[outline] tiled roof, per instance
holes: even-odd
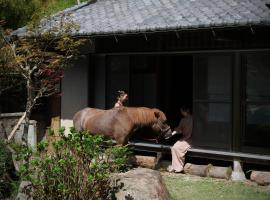
[[[266,4],[270,4],[270,0],[99,0],[88,4],[86,3],[64,10],[63,13],[69,13],[75,22],[80,25],[80,29],[79,34],[85,35],[106,34],[121,34],[141,32],[171,30],[216,27],[244,26],[247,25],[270,25],[270,10]]]

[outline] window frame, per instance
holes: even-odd
[[[240,56],[241,56],[241,77],[242,81],[241,94],[241,117],[242,121],[241,126],[240,145],[241,152],[254,153],[269,154],[270,148],[258,147],[245,145],[244,143],[246,134],[247,126],[247,107],[250,105],[269,105],[270,107],[270,100],[265,100],[267,101],[261,100],[248,100],[247,97],[247,56],[258,55],[266,55],[270,56],[270,51],[262,51],[264,52],[258,51],[252,51],[248,52],[242,52]]]
[[[193,104],[194,112],[193,110],[194,120],[195,118],[194,123],[195,126],[196,114],[197,111],[195,109],[198,104],[220,104],[229,105],[230,107],[230,123],[229,121],[230,127],[230,133],[229,131],[230,137],[229,135],[230,144],[227,145],[226,149],[222,148],[215,147],[210,145],[208,146],[197,144],[193,145],[196,147],[207,149],[217,149],[221,150],[232,151],[233,150],[234,136],[234,114],[233,116],[234,111],[234,107],[233,103],[234,99],[234,92],[233,88],[234,84],[234,73],[235,57],[234,52],[213,52],[209,53],[201,53],[193,54]],[[209,57],[212,56],[228,56],[231,58],[230,71],[230,81],[231,85],[230,90],[230,99],[226,99],[222,100],[218,99],[214,100],[215,99],[198,99],[196,93],[200,90],[197,86],[198,82],[199,81],[195,79],[199,76],[197,76],[198,70],[196,65],[201,57]],[[195,135],[196,133],[197,132],[192,133]]]

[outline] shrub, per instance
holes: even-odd
[[[34,199],[84,199],[109,199],[111,192],[109,181],[109,177],[111,173],[117,172],[125,168],[128,155],[128,148],[121,146],[114,146],[111,140],[105,140],[101,135],[92,135],[88,132],[78,132],[71,128],[71,132],[68,136],[64,136],[64,129],[60,129],[60,139],[54,142],[53,143],[53,152],[49,154],[47,152],[48,142],[42,142],[38,144],[37,152],[35,155],[28,149],[23,152],[19,157],[30,161],[21,167],[20,172],[21,177],[32,182]]]
[[[4,20],[8,23],[5,24],[5,28],[10,28],[15,29],[25,25],[29,20],[30,22],[31,17],[41,4],[39,0],[0,0],[0,19]]]
[[[0,140],[0,199],[2,199],[9,196],[12,191],[12,187],[13,181],[10,176],[10,174],[13,168],[12,167],[12,156],[8,149],[7,149],[6,145],[3,140]]]

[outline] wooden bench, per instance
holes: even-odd
[[[187,156],[193,157],[204,158],[219,160],[228,161],[238,160],[239,161],[249,163],[254,163],[259,164],[270,165],[270,156],[268,155],[253,154],[249,153],[233,152],[223,151],[194,148],[190,148],[187,154]],[[171,152],[171,145],[166,145],[158,144],[143,142],[132,142],[132,141],[128,144],[131,146],[137,151],[154,152],[164,154],[162,153],[167,153],[167,154]]]

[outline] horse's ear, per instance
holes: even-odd
[[[160,117],[160,112],[156,111],[155,110],[154,114],[157,119]]]

